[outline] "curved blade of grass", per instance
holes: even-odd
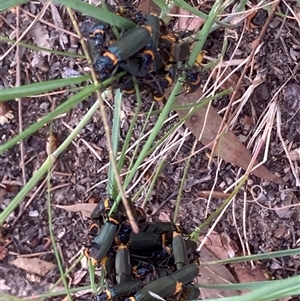
[[[60,290],[58,290],[56,291],[50,292],[43,294],[40,295],[40,298],[49,298],[55,296],[66,295],[66,290],[64,289]],[[92,288],[89,286],[80,286],[78,287],[69,289],[70,293],[74,294],[78,292],[86,290],[90,290]],[[36,301],[36,297],[31,297],[33,298],[27,297],[26,299],[22,299],[22,301],[27,301],[31,300],[32,301]],[[6,299],[2,299],[4,300],[6,301]],[[64,300],[63,298],[62,300]]]
[[[205,43],[214,23],[218,13],[219,13],[219,9],[222,3],[222,1],[215,1],[215,2],[209,13],[201,31],[196,36],[198,40],[195,44],[189,58],[188,65],[190,66],[194,66],[194,64],[198,55],[201,51],[203,49],[204,43]],[[181,4],[182,0],[178,1],[175,1],[175,3],[180,2]],[[199,13],[198,9],[197,12]],[[194,10],[193,13],[195,13]],[[200,14],[195,14],[198,15]]]
[[[61,276],[68,298],[69,301],[72,301],[72,297],[69,288],[66,278],[64,274],[62,263],[59,251],[56,243],[55,236],[53,232],[52,216],[51,197],[51,182],[50,184],[51,176],[51,170],[49,167],[48,171],[47,182],[47,189],[48,219],[48,225],[50,237],[51,243],[52,241],[52,246],[56,260],[58,268],[60,272]],[[51,127],[52,129],[52,125],[51,123]]]
[[[154,101],[151,106],[146,117],[146,119],[144,122],[143,127],[141,131],[137,142],[135,148],[131,157],[132,159],[128,167],[129,173],[134,172],[132,169],[132,167],[134,164],[134,160],[139,152],[140,152],[141,146],[141,137],[143,137],[148,125],[149,119],[150,118],[152,114],[151,115],[154,105]],[[143,188],[144,187],[141,187],[141,191]]]
[[[247,293],[240,296],[235,296],[227,297],[220,299],[223,301],[267,301],[279,299],[282,300],[282,298],[296,295],[299,295],[300,276],[296,276],[281,280],[265,281],[259,283],[251,283],[219,285],[210,285],[194,284],[198,287],[204,288],[227,289],[240,289],[244,288],[252,291]],[[219,301],[219,298],[215,298],[213,299],[208,299],[211,301]]]
[[[113,117],[112,138],[112,145],[114,156],[116,157],[117,152],[120,133],[120,115],[122,99],[122,94],[118,88],[116,91],[115,98],[114,113]],[[115,187],[117,187],[117,185],[115,182],[115,176],[110,163],[109,165],[108,176],[107,189],[108,195],[112,195],[115,199]]]
[[[154,3],[159,7],[160,7],[160,8],[162,12],[166,12],[168,11],[168,7],[166,3],[166,1],[160,0],[153,0]]]
[[[48,167],[51,166],[52,167],[56,160],[53,156],[54,155],[50,155],[38,170],[34,174],[26,184],[16,196],[8,205],[5,209],[0,215],[0,226],[3,224],[6,219],[15,209],[21,202],[27,194],[36,184],[47,172],[48,171]]]
[[[248,293],[249,294],[246,298],[249,300],[257,300],[255,295],[257,294],[257,290],[268,288],[268,286],[274,287],[272,286],[279,284],[279,285],[283,284],[288,285],[289,280],[287,279],[282,279],[280,280],[264,281],[258,282],[238,283],[209,285],[197,284],[195,284],[197,287],[211,289],[234,290],[243,290],[243,289],[253,291]],[[277,289],[276,291],[273,295],[273,291],[267,295],[261,297],[267,298],[263,300],[270,300],[276,296],[276,300],[278,298],[283,298],[282,293],[284,292],[279,292]],[[287,296],[292,293],[295,289],[295,287],[290,290],[286,296]],[[290,278],[298,278],[299,284],[300,282],[300,276],[295,276]],[[240,295],[240,300],[243,301],[245,295],[241,296]],[[227,299],[226,297],[225,300]],[[219,300],[221,299],[216,299]]]
[[[141,97],[139,87],[137,81],[137,80],[134,76],[133,78],[135,90],[135,93],[137,100],[135,112],[128,131],[123,145],[122,150],[118,163],[118,171],[120,172],[123,166],[126,154],[126,152],[129,146],[130,141],[132,137],[134,127],[136,123],[141,106]]]
[[[19,142],[37,131],[52,120],[59,115],[64,113],[68,111],[74,107],[98,89],[100,88],[100,85],[96,86],[90,85],[82,91],[71,97],[65,102],[58,106],[55,110],[44,117],[39,121],[32,125],[21,133],[15,137],[11,139],[0,147],[0,154],[1,154],[18,143]]]
[[[196,140],[191,150],[191,156],[188,156],[188,158],[185,165],[184,171],[181,182],[178,194],[173,218],[173,222],[176,223],[178,213],[181,202],[181,198],[185,183],[185,180],[187,176],[190,165],[190,162],[192,158],[192,154],[194,153],[194,149],[197,142]],[[194,104],[193,109],[182,119],[185,120],[189,117],[187,116],[191,116],[191,113],[194,114],[196,110],[203,106],[204,105],[208,102],[207,99],[203,101],[199,101],[199,102]],[[216,96],[215,94],[214,98]]]
[[[1,291],[1,296],[2,300],[11,301],[24,301],[24,299],[14,296],[3,293],[3,291]]]
[[[90,280],[91,288],[94,294],[96,291],[95,274],[95,266],[93,265],[91,260],[89,258],[88,263],[89,268],[88,268]]]
[[[0,97],[0,101],[4,101],[13,100],[17,98],[27,97],[56,90],[63,87],[80,83],[87,80],[92,76],[88,75],[86,76],[81,76],[72,78],[64,79],[53,80],[25,85],[1,90]]]
[[[196,16],[200,17],[201,19],[206,20],[208,19],[208,16],[204,13],[200,11],[196,8],[187,3],[186,1],[182,0],[174,0],[174,3],[181,8],[182,8],[190,12]]]
[[[164,166],[166,162],[166,157],[163,157],[160,161],[157,167],[156,168],[154,176],[151,182],[151,184],[147,191],[147,195],[146,193],[144,200],[142,204],[142,208],[144,208],[145,207],[148,200],[149,200],[153,190],[154,190],[155,186],[156,183],[159,178],[160,174],[161,176],[161,171]],[[140,191],[137,192],[140,193]]]
[[[88,16],[107,23],[113,26],[115,26],[121,28],[127,28],[127,29],[135,27],[136,25],[135,23],[128,20],[109,11],[101,9],[101,8],[93,6],[78,0],[53,0],[54,3],[57,3],[62,4],[80,12]]]
[[[19,45],[26,48],[34,50],[48,52],[57,55],[67,56],[69,57],[80,58],[84,59],[85,57],[86,56],[77,53],[69,52],[64,52],[50,49],[36,46],[34,45],[22,42],[18,42]],[[0,35],[0,40],[14,44],[16,41],[12,39],[10,39],[4,36]]]
[[[34,174],[26,184],[0,215],[0,227],[6,219],[15,209],[22,201],[27,194],[46,173],[53,165],[55,163],[56,159],[72,142],[80,131],[88,122],[100,106],[97,100],[95,103],[76,127],[73,131],[61,145],[57,148],[53,154],[49,155],[45,162],[42,165]],[[92,86],[93,90],[96,87],[98,86]],[[92,88],[88,87],[90,89]]]
[[[240,283],[220,284],[207,284],[209,285],[198,283],[194,285],[200,288],[214,289],[227,290],[252,290],[266,285],[271,282],[269,281],[263,281],[259,282],[248,282]]]
[[[238,184],[235,188],[231,193],[227,199],[207,218],[202,222],[202,224],[197,227],[190,235],[190,239],[191,239],[197,242],[199,240],[199,236],[202,230],[210,225],[213,220],[217,218],[224,209],[232,199],[239,191],[240,189],[244,184],[248,177],[247,175],[244,175]]]
[[[174,3],[180,7],[188,11],[206,21],[208,19],[208,15],[200,11],[196,8],[192,6],[183,0],[174,0]],[[223,22],[217,20],[215,25],[214,23],[212,27],[211,28],[211,32],[219,28],[220,26],[225,27],[231,28],[235,26],[226,23],[226,17]],[[194,39],[197,37],[193,34],[191,37]],[[216,2],[215,3],[216,5]]]
[[[220,264],[237,263],[241,262],[252,261],[268,259],[282,257],[288,256],[299,255],[300,253],[300,247],[295,249],[284,250],[271,252],[266,253],[253,255],[249,256],[242,256],[229,259],[219,260],[200,263],[205,266],[206,266],[214,264]]]
[[[4,12],[4,11],[17,6],[30,1],[26,0],[1,0],[0,8],[0,12]]]
[[[188,157],[188,158],[185,163],[185,166],[181,181],[179,191],[177,196],[175,208],[173,218],[173,223],[177,224],[176,223],[178,214],[182,196],[186,181],[185,183],[185,181],[188,175],[188,172],[190,167],[190,163],[193,156],[192,155],[194,148],[192,148],[190,153],[192,154]]]

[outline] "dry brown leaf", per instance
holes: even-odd
[[[58,147],[57,136],[53,134],[49,136],[46,143],[46,151],[47,155],[49,155],[53,153],[57,148]]]
[[[234,264],[233,267],[236,274],[237,279],[242,283],[249,282],[256,282],[264,281],[268,280],[264,275],[262,271],[258,268],[252,269],[251,266],[245,263],[241,263],[237,264]],[[241,292],[245,293],[248,292],[244,290]]]
[[[258,47],[259,38],[258,40],[258,38],[252,41],[253,42],[248,43],[249,48],[252,50]]]
[[[237,249],[234,246],[233,250],[232,248],[235,244],[230,240],[229,236],[224,233],[223,232],[220,236],[217,232],[213,231],[210,235],[208,240],[206,241],[205,246],[210,255],[216,258],[213,260],[227,259],[231,257],[230,254],[232,252],[236,253]],[[248,264],[242,263],[232,265],[233,269],[234,268],[237,280],[242,283],[246,282],[263,281],[267,280],[263,273],[259,268],[253,269]],[[202,255],[203,253],[201,248],[201,261],[204,261]],[[230,281],[229,278],[223,278]],[[245,293],[244,289],[241,293]],[[201,237],[200,240],[204,238],[205,237]],[[212,259],[208,260],[211,261]]]
[[[145,1],[141,1],[139,5],[138,10],[143,12],[148,13],[160,14],[160,9],[153,1],[149,0],[143,0]]]
[[[35,23],[29,31],[28,33],[34,40],[37,46],[45,48],[51,48],[51,46],[49,42],[49,35],[48,30],[38,23]],[[49,55],[49,52],[44,51],[40,51],[43,56]]]
[[[12,264],[19,268],[23,269],[29,272],[30,273],[35,273],[42,276],[46,275],[49,271],[56,267],[56,265],[50,262],[42,260],[38,258],[33,258],[19,257],[9,263]]]
[[[185,124],[194,135],[195,137],[199,137],[204,127],[203,135],[200,141],[211,149],[218,132],[222,119],[212,106],[208,111],[208,106],[205,105],[192,115],[189,119],[185,121]],[[216,149],[218,152],[218,156],[227,161],[246,170],[252,158],[251,152],[247,149],[231,131],[226,131],[218,142]],[[193,93],[186,95],[184,93],[178,96],[174,104],[180,106],[195,103],[203,94],[200,89]],[[253,175],[278,184],[283,184],[282,180],[278,178],[262,165],[253,171]],[[178,115],[183,119],[187,113],[188,115],[188,110],[177,110]],[[205,118],[207,115],[205,126],[204,125]]]
[[[228,259],[234,257],[236,250],[233,246],[233,244],[228,235],[224,233],[221,233],[221,235],[214,231],[211,231],[213,232],[209,235],[209,239],[206,240],[205,245],[210,252],[218,259]],[[204,238],[204,236],[203,236],[200,238],[201,242]]]
[[[79,291],[74,294],[76,298],[77,296],[78,298],[87,294],[93,293],[92,289],[83,289]],[[69,300],[68,298],[67,301]]]
[[[296,148],[296,149],[289,151],[289,156],[292,161],[296,161],[300,160],[300,148]]]
[[[89,259],[85,256],[84,255],[80,261],[81,266],[81,270],[88,270],[89,266]]]
[[[254,18],[257,13],[257,10],[253,10],[247,17],[246,22],[246,30],[250,31],[251,30],[258,26],[256,26],[251,22],[253,18]]]
[[[26,273],[26,279],[31,282],[35,282],[37,283],[41,282],[41,277],[31,273]]]
[[[159,220],[163,222],[170,222],[171,220],[170,221],[170,216],[166,213],[162,211],[161,211],[159,215]]]
[[[8,253],[8,249],[4,246],[0,246],[0,261],[1,261],[6,257]]]
[[[198,194],[199,197],[205,198],[209,198],[211,194],[211,196],[212,198],[225,199],[229,197],[230,195],[230,193],[225,193],[222,191],[213,191],[211,192],[210,190],[206,190],[204,191],[200,191]]]
[[[76,285],[80,283],[83,277],[87,274],[87,270],[79,270],[75,272],[74,278],[72,282],[73,285]]]
[[[50,5],[52,13],[52,17],[55,25],[60,28],[64,28],[64,24],[59,13],[59,12],[56,7],[54,3],[51,3]],[[68,42],[68,39],[65,33],[61,31],[58,30],[57,33],[59,37],[59,41],[62,48],[65,49],[65,44],[69,43]]]
[[[208,285],[218,284],[222,284],[237,283],[234,277],[224,265],[220,264],[214,264],[216,265],[204,266],[200,266],[200,276],[197,277],[197,282]],[[225,297],[236,296],[240,295],[240,291],[236,290],[209,289],[201,288],[201,299],[207,299]],[[205,245],[201,249],[201,255],[200,259],[203,263],[205,262],[218,260],[218,258],[211,252],[207,249]]]
[[[178,29],[181,30],[198,31],[200,27],[204,24],[205,20],[202,19],[194,15],[193,15],[188,11],[181,8],[179,8],[178,13],[181,17],[178,17]]]
[[[234,73],[230,75],[231,71],[232,73],[232,69],[230,66],[226,66],[226,69],[222,68],[219,73],[223,75],[221,76],[216,72],[213,73],[212,76],[213,79],[219,81],[217,82],[222,82],[221,88],[225,90],[227,89],[234,88],[236,85],[239,79],[239,77]],[[245,91],[245,90],[242,86],[237,92],[236,99],[242,97],[242,96]],[[227,78],[226,81],[223,82],[223,79],[224,81],[226,77]]]
[[[234,258],[238,249],[235,242],[231,240],[227,233],[223,232],[220,235],[220,239],[223,246],[227,251],[229,259],[230,258]]]
[[[14,116],[13,115],[11,109],[10,111],[6,103],[4,102],[0,102],[0,125],[4,125],[5,123],[9,122],[10,119],[13,119]]]
[[[4,279],[0,279],[0,292],[5,291],[5,290],[8,291],[12,288],[10,287],[5,284],[5,280]]]
[[[90,216],[94,209],[97,205],[98,204],[92,203],[78,203],[78,204],[62,206],[64,205],[54,205],[55,207],[63,209],[67,211],[76,212],[81,212],[84,218],[85,217],[90,217]]]

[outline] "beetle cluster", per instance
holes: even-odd
[[[90,228],[89,237],[89,244],[85,250],[86,257],[90,257],[94,265],[102,267],[106,274],[106,278],[109,284],[108,288],[95,297],[97,301],[111,300],[140,301],[152,301],[151,292],[169,300],[188,300],[197,299],[199,295],[199,289],[191,283],[199,272],[198,260],[199,254],[196,250],[196,242],[182,237],[180,228],[171,222],[149,222],[143,209],[136,207],[130,202],[135,219],[139,227],[139,233],[134,233],[130,225],[126,220],[126,215],[120,204],[118,212],[108,216],[110,210],[114,203],[114,199],[107,199],[97,204],[91,215],[93,223]]]
[[[133,77],[135,75],[141,91],[152,93],[153,99],[159,101],[164,99],[165,89],[169,87],[176,81],[182,67],[186,63],[190,53],[190,43],[184,42],[180,33],[175,33],[165,24],[163,20],[152,14],[144,14],[134,11],[123,6],[118,8],[115,12],[135,22],[137,26],[131,29],[127,30],[121,32],[120,36],[116,39],[110,26],[104,22],[99,24],[90,32],[88,43],[90,53],[93,59],[93,63],[94,69],[100,81],[107,79],[119,71],[125,71],[128,73],[119,79],[118,85],[126,96],[135,92],[134,86]],[[190,67],[187,71],[187,76],[186,83],[189,90],[198,87],[200,83],[200,71]]]

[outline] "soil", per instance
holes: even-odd
[[[274,123],[270,139],[270,148],[265,166],[284,181],[284,185],[277,185],[253,176],[247,181],[247,189],[239,193],[234,203],[226,210],[215,229],[219,233],[225,232],[241,249],[240,236],[247,241],[252,254],[291,249],[299,246],[300,224],[299,189],[277,133],[279,127]],[[53,169],[51,179],[52,227],[64,268],[70,267],[70,261],[81,249],[87,238],[89,221],[78,212],[70,212],[52,205],[69,205],[86,202],[91,196],[106,198],[107,165],[109,161],[104,127],[98,112],[81,132],[79,136],[58,159]],[[267,76],[265,82],[257,87],[244,107],[234,131],[236,135],[242,134],[250,139],[255,130],[255,123],[250,127],[241,121],[247,118],[257,121],[264,113],[272,98],[276,97],[282,120],[280,131],[289,151],[300,147],[299,127],[300,90],[298,69],[300,33],[296,19],[275,16],[266,31],[260,51],[255,60],[256,67]],[[17,254],[47,253],[38,257],[43,260],[57,263],[48,243],[49,229],[47,193],[45,183],[38,183],[4,224],[2,236],[3,244],[9,240],[7,247],[9,253],[0,263],[0,277],[10,289],[7,293],[22,297],[35,296],[47,291],[60,275],[58,267],[40,278],[10,264]],[[187,176],[178,218],[179,223],[190,232],[223,203],[224,199],[217,196],[208,201],[208,197],[202,195],[214,187],[216,191],[223,191],[236,180],[238,168],[227,162],[219,164],[214,158],[211,165],[206,149],[193,155]],[[50,128],[46,126],[23,141],[24,153],[24,162],[21,157],[19,144],[0,155],[0,203],[2,211],[48,157],[45,150]],[[147,207],[147,214],[155,213],[154,219],[161,210],[172,219],[186,161],[182,160],[189,156],[195,138],[190,135],[179,150],[174,150],[169,153]],[[73,92],[66,91],[56,95],[22,99],[20,112],[16,101],[7,103],[15,118],[0,126],[1,145],[20,132],[19,113],[22,117],[22,129],[27,128],[53,108],[64,102]],[[62,77],[59,70],[69,69],[79,73],[85,63],[61,56],[45,57],[37,66],[32,67],[35,51],[21,48],[21,85]],[[58,145],[65,139],[96,100],[94,94],[52,124]],[[263,261],[262,268],[274,279],[280,279],[299,274],[300,262],[297,256]],[[246,31],[235,58],[246,58],[251,51],[250,45],[259,35],[266,19],[265,11],[261,9],[261,16],[251,22],[253,28]],[[16,85],[15,48],[1,61],[0,88],[5,89]],[[4,12],[0,20],[1,35],[13,38],[16,19],[15,11]],[[120,140],[120,145],[124,141],[135,107],[134,99],[125,99],[122,105],[124,116]],[[210,35],[207,46],[208,56],[215,57],[220,53],[224,32],[218,31]],[[22,4],[21,30],[25,29],[31,19],[23,10],[36,14],[43,8],[41,3]],[[68,50],[77,45],[82,54],[79,42],[68,36],[67,50],[62,48],[53,31],[48,25],[43,24],[56,48],[61,51]],[[139,139],[146,118],[140,117],[135,127],[132,143]],[[212,104],[218,110],[228,104],[228,97]],[[229,37],[230,46],[225,56],[230,57],[237,42]],[[137,192],[147,181],[146,174],[131,193]],[[69,19],[65,15],[64,28],[74,32]],[[152,104],[150,98],[145,98],[142,110],[146,111]],[[1,57],[11,46],[1,41]],[[89,282],[88,273],[77,286],[86,286]],[[113,111],[107,106],[107,116],[111,127]],[[292,16],[287,7],[281,2],[279,10]],[[255,194],[263,193],[257,202],[252,200],[251,188]],[[88,17],[77,14],[77,21],[82,24]],[[162,127],[162,134],[172,127],[173,122]],[[52,22],[50,9],[43,19]],[[242,24],[235,29],[236,35],[241,36]],[[154,115],[149,124],[149,130],[156,123]],[[98,158],[91,152],[88,144],[96,150]],[[294,205],[282,210],[275,209],[288,205]],[[62,16],[65,8],[57,7]],[[196,150],[204,147],[199,141]],[[70,274],[73,279],[78,268]],[[97,182],[102,184],[90,190]],[[90,300],[87,294],[81,300]],[[243,84],[247,84],[249,72]],[[246,223],[242,223],[246,211]],[[60,296],[50,300],[62,300]],[[293,161],[298,171],[297,161]],[[155,103],[156,110],[161,107]],[[42,188],[36,193],[40,184]],[[24,163],[24,174],[21,168]],[[287,82],[284,89],[280,88]]]

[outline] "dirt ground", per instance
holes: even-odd
[[[300,224],[299,189],[278,135],[279,130],[289,151],[296,150],[300,145],[299,121],[300,93],[298,63],[300,55],[300,32],[298,23],[282,1],[277,11],[288,14],[288,18],[276,15],[271,22],[263,38],[263,42],[255,60],[256,68],[265,74],[265,81],[255,89],[243,109],[233,130],[235,135],[246,137],[245,145],[250,140],[256,125],[274,96],[281,112],[282,123],[280,127],[274,122],[270,138],[270,146],[265,167],[284,181],[282,185],[272,183],[251,175],[247,184],[247,189],[239,193],[234,203],[226,210],[215,229],[217,233],[226,233],[236,244],[240,255],[242,250],[240,237],[247,242],[252,254],[291,249],[300,245]],[[44,276],[37,276],[11,264],[18,254],[30,254],[44,252],[37,257],[43,260],[56,263],[49,241],[49,233],[46,185],[40,182],[25,198],[21,206],[7,219],[3,233],[3,240],[9,239],[8,254],[0,263],[0,279],[8,288],[4,292],[21,297],[35,296],[45,292],[60,276],[57,266]],[[86,202],[91,195],[100,198],[106,197],[106,187],[108,155],[105,132],[98,112],[80,133],[79,137],[59,158],[52,172],[51,185],[52,204],[63,206]],[[206,214],[213,213],[225,200],[216,193],[208,204],[208,193],[214,186],[216,192],[221,192],[235,182],[239,168],[224,160],[219,166],[216,157],[209,166],[209,149],[195,154],[191,161],[179,214],[179,221],[189,233],[206,218]],[[15,146],[0,156],[0,203],[2,211],[46,159],[45,146],[50,127],[45,127],[24,141],[25,174],[22,175],[20,145]],[[185,165],[183,159],[189,156],[195,137],[190,135],[179,150],[170,151],[147,207],[147,212],[156,216],[162,211],[172,218]],[[70,267],[70,261],[80,250],[86,240],[89,221],[78,212],[70,212],[52,205],[52,223],[60,254],[65,268]],[[21,85],[61,77],[61,71],[67,68],[79,73],[82,62],[60,56],[45,57],[33,69],[32,65],[36,51],[22,48]],[[23,129],[27,127],[71,95],[68,91],[62,94],[22,99],[22,113]],[[54,121],[53,130],[57,135],[58,143],[62,142],[70,133],[70,129],[75,127],[97,98],[92,96],[63,116]],[[300,260],[296,257],[261,261],[261,268],[273,279],[280,279],[299,274]],[[235,58],[244,58],[251,53],[251,42],[258,38],[267,16],[266,11],[261,9],[244,34]],[[0,88],[4,89],[15,85],[15,50],[12,50],[0,64]],[[18,102],[11,101],[8,105],[15,117],[0,127],[1,145],[19,133]],[[205,48],[208,57],[216,57],[221,50],[224,31],[218,30],[211,34]],[[13,38],[16,14],[14,10],[3,13],[0,21],[1,34]],[[133,99],[125,99],[122,107],[125,112],[120,142],[125,139],[126,132],[131,122],[135,104]],[[41,8],[40,4],[30,3],[22,6],[21,28],[25,28],[31,19],[24,11],[36,14]],[[63,50],[55,32],[43,23],[43,30],[47,31],[53,44],[59,50]],[[138,140],[145,120],[142,116],[137,123],[132,141]],[[229,103],[229,97],[213,102],[214,109],[220,110]],[[67,36],[67,51],[81,46],[73,37]],[[229,58],[238,42],[233,38],[229,38],[230,45],[225,57]],[[263,193],[258,201],[252,201],[251,188],[259,195],[259,186]],[[65,18],[63,28],[74,32],[70,20]],[[1,40],[0,55],[4,54],[10,46]],[[88,273],[77,286],[84,286],[89,282]],[[297,175],[299,155],[294,151],[296,158],[293,162]],[[52,15],[49,9],[43,19],[51,23]],[[133,192],[138,190],[148,179],[145,175]],[[243,30],[243,22],[234,31],[239,37]],[[151,106],[151,99],[145,99],[143,111]],[[112,121],[112,110],[107,107],[107,120]],[[96,149],[98,158],[90,151],[89,145]],[[86,17],[78,15],[78,23],[84,21]],[[149,125],[149,129],[157,121],[154,116]],[[290,2],[293,10],[297,11],[296,2]],[[173,125],[168,124],[162,129],[162,133]],[[199,141],[196,150],[205,146]],[[249,72],[243,84],[248,85]],[[59,296],[50,300],[62,300]],[[61,15],[63,8],[57,7]],[[35,193],[40,184],[42,189]],[[101,182],[96,188],[89,188]],[[277,208],[288,206],[281,211]],[[76,268],[70,275],[75,276]],[[209,71],[202,78],[208,77]],[[32,43],[31,39],[24,40]],[[259,159],[263,158],[262,151]],[[85,295],[82,300],[87,300]]]

